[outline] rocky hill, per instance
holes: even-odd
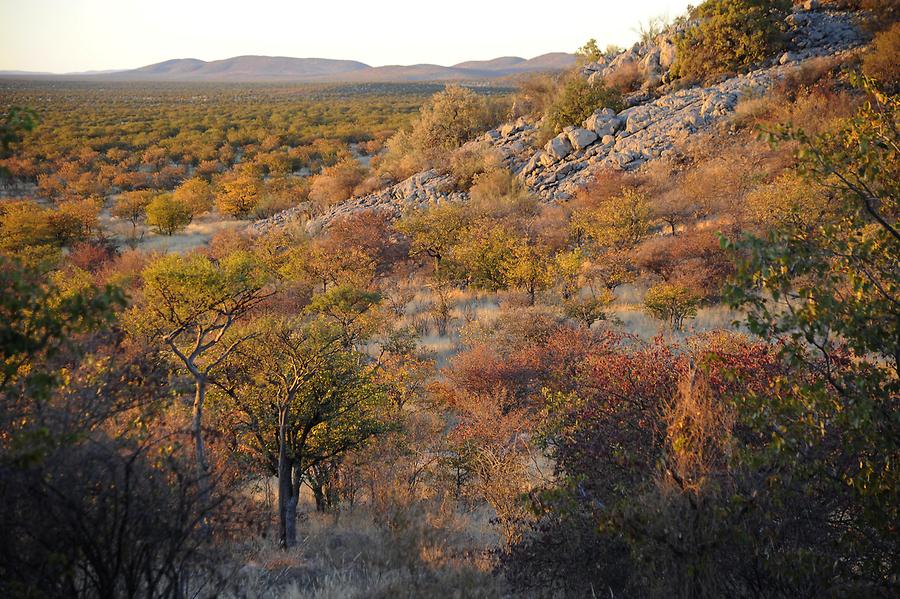
[[[586,78],[601,77],[633,63],[639,64],[647,80],[661,85],[652,93],[646,89],[627,98],[628,107],[617,114],[609,109],[598,110],[579,127],[570,127],[538,150],[533,149],[539,124],[521,119],[490,131],[470,143],[490,146],[501,154],[505,165],[522,180],[535,195],[548,202],[567,200],[590,180],[595,172],[606,168],[632,170],[652,160],[669,155],[690,136],[709,129],[732,114],[741,97],[763,93],[779,80],[805,62],[821,56],[837,56],[854,50],[865,42],[865,35],[855,26],[853,14],[815,9],[796,9],[788,18],[790,33],[789,50],[758,69],[710,86],[676,90],[666,82],[674,56],[674,31],[666,32],[647,44],[638,44],[608,61],[586,65],[581,72]],[[336,218],[361,210],[380,209],[399,215],[405,208],[443,201],[466,201],[466,193],[452,191],[451,176],[429,169],[402,182],[364,197],[351,199],[333,206],[329,211],[306,224],[307,231],[314,235]],[[256,223],[255,230],[262,231],[292,221],[305,212],[299,206]]]

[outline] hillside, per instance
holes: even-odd
[[[488,147],[499,152],[505,165],[525,184],[528,190],[546,202],[565,201],[591,182],[596,173],[608,169],[632,171],[653,160],[675,156],[675,149],[696,134],[708,131],[732,115],[740,99],[761,94],[808,62],[825,56],[840,57],[863,43],[866,36],[854,26],[852,14],[814,9],[791,15],[791,49],[760,68],[707,87],[699,86],[662,93],[635,92],[627,98],[628,107],[617,114],[609,109],[599,110],[579,127],[569,127],[539,150],[533,150],[533,141],[539,133],[540,123],[519,119],[487,132],[475,141],[469,142],[469,148]],[[341,203],[306,224],[308,232],[320,231],[336,218],[362,210],[383,209],[396,216],[409,207],[450,200],[465,201],[466,193],[445,193],[450,177],[429,169],[387,189]],[[650,78],[662,78],[672,62],[665,59],[665,49],[671,46],[670,34],[663,33],[650,43],[636,46],[607,61],[589,64],[582,68],[582,76],[588,79],[640,64]],[[265,230],[304,214],[304,208],[295,208],[255,224],[256,230]],[[515,68],[516,64],[509,59],[500,59],[497,68]]]
[[[257,56],[240,56],[227,59],[208,62],[196,59],[175,59],[127,71],[123,71],[102,77],[111,80],[156,81],[208,81],[227,82],[231,81],[302,80],[321,77],[335,77],[370,68],[364,63],[353,61],[312,58],[300,58]]]
[[[246,55],[212,63],[186,58],[149,65],[118,78],[0,79],[0,353],[0,597],[267,599],[390,598],[888,599],[900,590],[900,5],[891,0],[704,0],[673,19],[651,18],[633,47],[606,46],[604,28],[625,17],[609,7],[580,12],[553,33],[581,44],[574,65],[570,55],[376,67],[357,62]],[[291,20],[278,0],[257,0],[250,11],[228,12],[198,53],[247,44],[229,31],[275,36],[273,14],[293,37],[296,23],[313,23],[335,43],[423,40],[429,46],[468,44],[454,18],[475,26],[491,47],[501,47],[500,24],[517,40],[539,40],[559,6],[435,5],[400,15],[377,4],[352,12],[339,2],[301,6]],[[36,14],[15,25],[34,38],[46,21]]]

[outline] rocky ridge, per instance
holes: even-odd
[[[492,148],[500,155],[505,166],[522,179],[531,192],[547,202],[567,200],[588,183],[597,171],[605,169],[636,169],[648,161],[673,154],[676,147],[692,135],[712,127],[732,114],[740,98],[762,93],[804,61],[823,56],[838,56],[864,44],[865,37],[854,25],[853,14],[820,10],[811,7],[794,11],[787,19],[790,37],[789,50],[757,70],[728,79],[711,86],[669,91],[660,96],[641,91],[627,98],[629,107],[617,113],[607,108],[596,111],[579,127],[569,127],[538,150],[533,149],[540,124],[520,119],[487,132],[469,144]],[[406,180],[383,190],[337,204],[324,214],[306,223],[307,232],[314,235],[335,219],[362,210],[380,209],[398,215],[406,209],[444,201],[466,201],[467,193],[453,190],[452,178],[433,169],[418,173]],[[644,71],[646,81],[663,82],[674,59],[674,40],[677,30],[669,30],[649,44],[638,44],[607,62],[587,64],[581,74],[588,78],[605,76],[614,70],[638,61]],[[293,221],[306,211],[298,206],[256,223],[252,226],[257,233]]]

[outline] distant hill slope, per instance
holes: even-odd
[[[135,69],[101,76],[105,79],[145,81],[149,80],[168,81],[257,81],[300,80],[312,78],[335,76],[362,70],[369,69],[368,65],[356,61],[313,58],[301,58],[258,56],[239,56],[231,58],[209,62],[196,59],[175,59]]]
[[[209,62],[196,59],[175,59],[131,70],[84,76],[93,79],[125,81],[206,81],[210,82],[295,81],[324,82],[328,81],[373,82],[453,81],[491,79],[528,72],[559,71],[575,64],[575,56],[564,53],[550,53],[529,60],[519,57],[505,57],[484,61],[469,61],[448,67],[434,64],[394,65],[375,67],[356,61],[327,59],[256,56],[242,56]]]

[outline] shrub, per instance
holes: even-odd
[[[210,211],[213,207],[213,195],[210,185],[200,177],[196,177],[185,181],[174,190],[173,198],[189,207],[194,216]]]
[[[379,174],[386,175],[395,180],[404,178],[434,163],[448,152],[454,150],[503,118],[508,111],[504,103],[490,102],[470,89],[459,86],[448,86],[445,90],[434,95],[422,107],[410,130],[400,130],[386,142],[386,152],[376,163]]]
[[[545,114],[559,92],[559,80],[557,76],[545,73],[530,74],[522,80],[514,100],[514,116],[532,116],[536,117]]]
[[[498,168],[475,175],[473,184],[470,191],[471,205],[474,209],[495,218],[500,218],[517,215],[521,216],[534,214],[537,206],[536,200],[531,196],[523,183],[507,169]]]
[[[445,90],[434,95],[422,108],[412,130],[412,141],[416,149],[427,152],[455,149],[482,131],[488,125],[486,117],[488,108],[485,99],[472,90],[459,86],[448,86]]]
[[[354,190],[364,179],[365,171],[356,159],[347,158],[337,163],[323,169],[321,173],[313,178],[310,186],[309,199],[320,206],[325,207],[350,198]]]
[[[599,108],[611,108],[617,112],[623,107],[620,93],[599,83],[590,83],[580,75],[574,74],[567,79],[559,93],[548,109],[546,115],[548,125],[556,134],[568,126],[578,126]]]
[[[158,233],[170,236],[187,226],[193,219],[191,208],[183,202],[175,199],[172,194],[161,194],[151,201],[146,210],[148,224],[154,228]]]
[[[262,189],[262,183],[259,175],[250,168],[245,168],[238,172],[225,175],[218,185],[215,201],[216,208],[223,214],[239,218],[243,218],[249,215],[259,202]]]
[[[481,146],[473,148],[468,145],[457,150],[450,155],[449,170],[455,181],[458,189],[467,190],[472,187],[476,177],[490,170],[495,170],[501,166],[501,161],[499,156],[488,148]]]
[[[604,77],[604,84],[609,87],[621,93],[629,93],[639,90],[645,79],[645,75],[644,70],[638,62],[631,62],[623,64]]]
[[[863,59],[862,69],[864,74],[876,80],[887,90],[894,93],[900,89],[900,22],[896,22],[888,29],[876,35],[870,51]]]
[[[780,50],[784,43],[784,22],[791,4],[788,0],[708,0],[691,11],[690,17],[699,21],[683,33],[676,41],[676,60],[672,70],[674,76],[691,80],[706,79],[736,72],[750,67],[768,58]]]
[[[650,288],[645,296],[644,303],[645,310],[652,316],[667,323],[672,330],[682,330],[685,320],[696,315],[699,301],[694,293],[685,287],[675,284],[664,283]]]

